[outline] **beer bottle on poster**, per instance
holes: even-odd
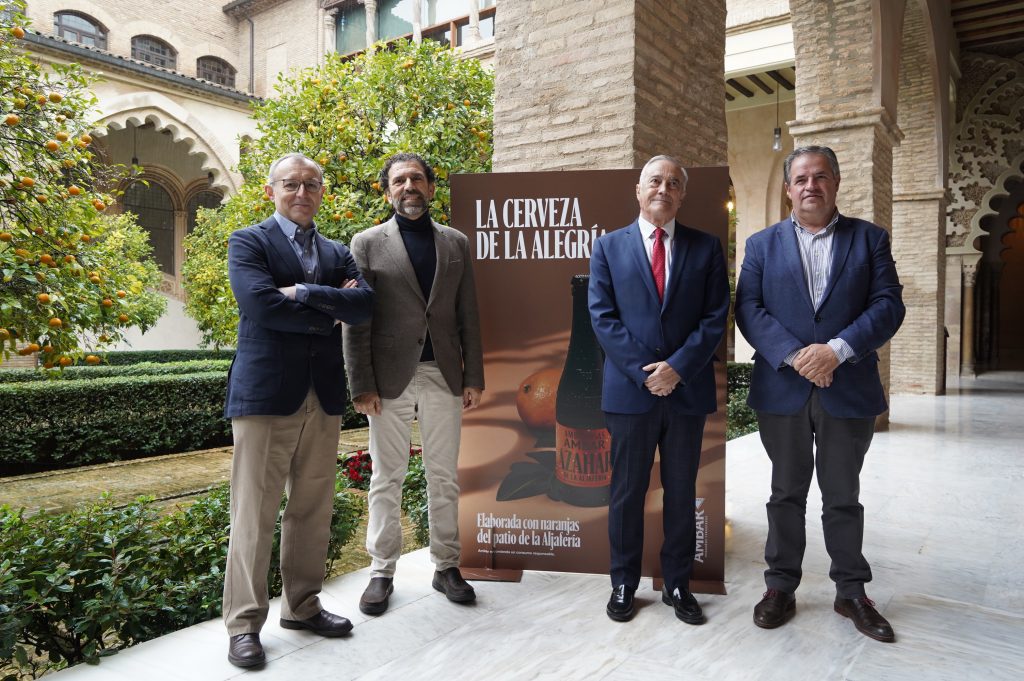
[[[548,496],[575,506],[590,507],[608,505],[611,473],[610,460],[610,435],[605,426],[601,404],[603,355],[592,328],[588,308],[588,275],[576,275],[571,280],[572,302],[572,327],[566,358],[556,397],[556,452],[555,475]]]

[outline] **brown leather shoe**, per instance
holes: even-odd
[[[228,658],[229,662],[237,667],[246,668],[262,665],[266,662],[263,646],[260,641],[258,632],[230,636]]]
[[[474,601],[476,596],[473,587],[466,582],[457,567],[452,567],[441,571],[436,571],[432,581],[433,588],[445,594],[449,601],[459,603],[466,603]]]
[[[850,618],[859,632],[875,640],[883,642],[895,642],[895,634],[889,622],[875,609],[873,601],[865,596],[853,599],[845,599],[837,596],[834,603],[834,610],[845,617]]]
[[[303,620],[280,619],[281,628],[296,630],[305,629],[324,637],[339,637],[348,634],[352,629],[352,624],[347,618],[334,614],[322,609],[316,616]]]
[[[775,589],[768,589],[763,595],[762,600],[754,607],[753,620],[756,626],[767,629],[777,628],[794,616],[795,612],[795,594],[783,592]]]
[[[387,610],[389,603],[389,598],[393,590],[393,578],[379,577],[375,577],[370,580],[359,601],[359,608],[362,613],[372,615],[377,615],[381,614]]]

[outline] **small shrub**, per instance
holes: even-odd
[[[403,488],[402,509],[413,524],[415,529],[415,539],[420,546],[429,546],[429,529],[428,496],[424,464],[421,449],[414,449],[410,453],[410,460]]]
[[[148,497],[116,508],[109,497],[67,513],[30,515],[0,505],[0,653],[0,679],[30,678],[82,662],[96,663],[102,655],[220,615],[229,526],[229,494],[227,484],[213,489],[190,505],[161,516]],[[365,511],[365,500],[347,490],[341,475],[337,481],[326,568],[328,572],[344,547],[351,539]],[[280,594],[279,557],[280,526],[278,522],[268,583],[273,597]]]
[[[758,427],[756,414],[747,404],[747,399],[753,365],[749,363],[729,362],[727,370],[728,379],[727,398],[727,441],[757,431]]]

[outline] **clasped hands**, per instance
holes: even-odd
[[[644,384],[653,395],[660,397],[669,395],[681,381],[679,374],[665,361],[659,361],[643,366],[642,370],[650,373],[645,380]]]
[[[813,383],[820,388],[828,387],[832,384],[834,370],[838,367],[840,361],[830,345],[818,343],[807,346],[798,351],[793,361],[792,366],[800,375]]]

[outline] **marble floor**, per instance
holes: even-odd
[[[609,587],[605,576],[526,572],[521,583],[477,582],[478,602],[470,607],[452,605],[430,588],[431,567],[425,550],[409,554],[401,559],[391,610],[380,618],[363,617],[355,606],[367,579],[365,570],[335,579],[325,587],[325,607],[351,617],[356,626],[350,638],[328,640],[278,627],[276,602],[262,636],[270,660],[262,670],[243,672],[226,662],[227,638],[220,621],[211,621],[138,646],[103,660],[99,666],[82,666],[59,672],[57,681],[185,680],[218,681],[251,675],[264,681],[490,679],[696,680],[997,681],[1024,680],[1024,516],[1024,374],[987,374],[945,397],[899,396],[892,400],[890,431],[876,435],[862,475],[862,496],[867,518],[865,553],[875,572],[867,591],[897,630],[895,645],[868,640],[832,610],[833,591],[820,532],[820,501],[809,500],[808,545],[796,618],[778,630],[760,630],[751,623],[752,606],[760,597],[768,465],[756,434],[730,442],[727,461],[727,596],[699,596],[709,622],[697,628],[678,622],[646,581],[637,595],[642,608],[628,624],[613,623],[603,613]]]

